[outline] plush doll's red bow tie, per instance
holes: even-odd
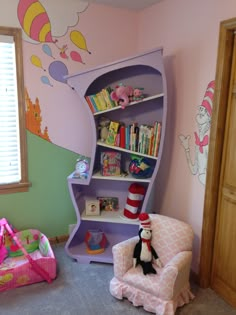
[[[148,247],[148,250],[151,251],[151,240],[146,239],[142,238],[141,237],[142,242],[146,243]]]
[[[200,141],[199,137],[196,132],[194,132],[195,138],[195,144],[199,146],[199,150],[202,154],[203,152],[203,146],[206,146],[208,143],[208,135],[205,135],[202,141]]]

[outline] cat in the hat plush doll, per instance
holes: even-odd
[[[156,264],[158,267],[162,267],[161,261],[160,260],[154,248],[152,247],[151,242],[152,233],[151,228],[151,223],[149,215],[146,213],[141,213],[139,216],[140,223],[139,236],[139,242],[136,244],[133,255],[133,266],[135,267],[139,265],[142,267],[144,275],[149,274],[151,273],[156,274],[156,270],[154,268],[152,264],[154,259]]]

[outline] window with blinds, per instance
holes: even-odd
[[[25,120],[25,108],[24,87],[23,64],[22,41],[21,30],[20,28],[2,27],[0,25],[0,194],[20,192],[28,191],[30,184],[28,180],[27,163],[26,137]]]
[[[1,35],[0,38],[0,184],[18,183],[21,179],[20,150],[18,108],[17,82],[16,71],[15,44],[12,38],[14,37]]]

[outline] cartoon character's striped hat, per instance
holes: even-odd
[[[139,215],[140,227],[140,228],[145,229],[151,230],[151,221],[149,216],[148,213],[142,213]]]
[[[201,106],[205,108],[210,116],[212,115],[212,110],[213,100],[215,85],[215,81],[212,81],[208,84],[206,92],[203,99]]]
[[[142,201],[144,197],[146,189],[145,188],[145,187],[137,183],[132,183],[129,188],[129,190],[125,207],[124,208],[124,216],[128,218],[129,219],[137,219],[139,216],[139,209],[141,206]]]

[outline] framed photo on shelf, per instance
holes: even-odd
[[[100,204],[98,199],[94,198],[88,198],[86,199],[85,200],[85,212],[86,216],[96,216],[100,215]]]
[[[100,210],[103,211],[118,211],[119,207],[119,201],[117,197],[98,197],[99,202],[100,206]]]

